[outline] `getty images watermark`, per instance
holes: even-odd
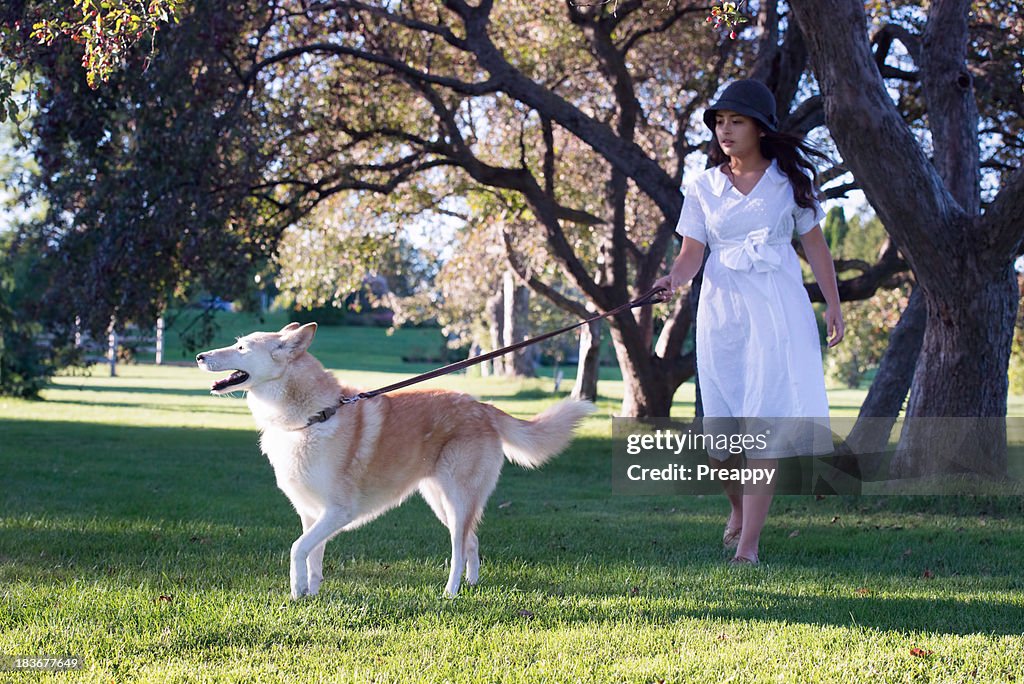
[[[715,452],[724,454],[728,457],[743,455],[747,450],[763,451],[767,449],[771,430],[756,434],[721,433],[696,434],[690,429],[681,432],[669,429],[658,428],[652,433],[632,432],[626,434],[626,453],[630,456],[638,456],[648,453],[668,453],[678,460],[683,453]],[[772,484],[778,468],[753,466],[737,467],[712,466],[706,463],[689,465],[679,462],[660,463],[650,468],[637,461],[626,466],[626,477],[633,482],[703,482],[708,481],[729,482],[734,481],[743,484]]]
[[[725,486],[742,488],[745,493],[772,492],[779,494],[1024,494],[1024,419],[982,418],[861,419],[823,418],[706,418],[689,421],[614,418],[612,490],[617,494],[719,494]]]

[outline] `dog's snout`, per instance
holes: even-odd
[[[196,359],[197,363],[201,363],[204,359],[205,357],[205,353],[201,353],[196,356]]]

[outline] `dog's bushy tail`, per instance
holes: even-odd
[[[530,420],[521,420],[500,412],[496,427],[503,444],[505,454],[508,459],[519,466],[532,469],[540,466],[566,448],[573,438],[573,431],[582,418],[595,411],[596,407],[589,401],[565,400],[547,409]]]

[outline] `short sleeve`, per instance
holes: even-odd
[[[795,206],[793,212],[796,230],[799,235],[803,235],[811,230],[825,218],[825,214],[822,209],[819,202],[813,199],[813,206],[810,208]]]
[[[704,244],[708,242],[706,228],[705,215],[697,194],[696,181],[684,186],[684,200],[683,205],[676,228],[676,233],[684,237],[689,237]]]

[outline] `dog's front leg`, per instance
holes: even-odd
[[[310,593],[309,576],[309,569],[310,554],[334,535],[353,519],[351,515],[346,509],[340,507],[332,507],[325,510],[320,516],[293,544],[291,548],[291,565],[290,569],[291,593],[293,599],[297,599]]]
[[[314,548],[310,553],[307,560],[308,570],[308,595],[317,595],[323,579],[323,560],[326,543],[322,543]],[[316,517],[312,515],[300,514],[304,533],[308,531],[316,521]]]

